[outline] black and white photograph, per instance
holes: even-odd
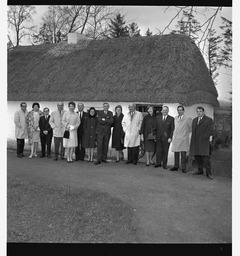
[[[233,149],[232,128],[233,124],[232,111],[233,94],[232,63],[232,26],[233,8],[231,0],[227,5],[185,5],[7,5],[6,101],[6,176],[6,241],[11,256],[15,245],[93,245],[118,246],[133,245],[136,249],[138,245],[167,246],[193,245],[193,251],[202,250],[198,246],[211,250],[213,255],[232,255],[233,225],[233,189],[232,184],[233,170],[232,155]]]

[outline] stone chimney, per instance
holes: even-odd
[[[68,33],[68,44],[76,44],[80,41],[83,41],[88,40],[90,39],[85,36],[85,35],[75,32],[73,33]]]

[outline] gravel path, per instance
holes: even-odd
[[[179,171],[172,172],[151,166],[147,167],[142,163],[136,165],[127,165],[123,162],[115,163],[116,162],[103,163],[97,166],[92,163],[78,161],[70,164],[62,160],[56,161],[46,158],[42,159],[38,158],[29,159],[26,157],[22,159],[17,158],[15,151],[8,151],[7,156],[7,171],[11,174],[28,179],[37,179],[38,181],[47,182],[69,186],[73,188],[84,188],[109,194],[112,197],[118,198],[130,205],[136,210],[136,216],[138,221],[137,232],[141,243],[231,243],[232,239],[231,235],[232,215],[231,209],[232,205],[232,189],[231,168],[225,160],[225,165],[217,163],[215,170],[213,166],[214,180],[209,180],[205,176],[193,175],[193,171],[185,174]],[[228,154],[220,152],[223,156],[229,157],[229,152]],[[220,165],[222,170],[217,172]]]

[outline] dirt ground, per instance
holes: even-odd
[[[95,192],[108,193],[112,198],[117,198],[130,205],[134,208],[137,220],[137,232],[141,243],[232,243],[232,179],[231,150],[227,149],[221,149],[213,153],[212,160],[212,170],[214,179],[210,180],[203,175],[194,175],[192,170],[185,174],[179,171],[173,172],[159,168],[148,167],[142,162],[137,165],[126,165],[124,161],[117,163],[111,161],[106,164],[95,165],[91,163],[79,161],[69,164],[63,160],[56,161],[46,158],[38,158],[28,159],[28,157],[20,159],[16,157],[16,152],[8,150],[7,155],[7,172],[12,175],[30,180],[33,179],[45,183],[49,182],[53,183],[57,186],[62,185],[66,185],[75,189],[82,188],[93,190]]]

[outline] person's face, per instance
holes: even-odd
[[[164,116],[168,115],[169,110],[167,109],[169,108],[163,107],[162,112],[162,113]]]
[[[27,106],[27,104],[22,104],[21,107],[22,111],[24,111],[25,113]]]
[[[44,109],[44,115],[49,115],[49,110],[48,109]]]
[[[184,111],[181,107],[177,109],[178,115],[181,116],[184,114]]]
[[[148,110],[148,113],[151,115],[153,115],[153,108],[151,106]]]
[[[36,113],[39,109],[38,105],[34,105],[33,109]]]
[[[90,115],[93,116],[94,116],[95,112],[92,108],[90,111]]]
[[[128,107],[130,112],[133,112],[135,109],[135,105],[134,104],[130,104],[129,107]]]
[[[109,107],[109,105],[108,104],[104,104],[103,106],[103,110],[106,111],[108,111]]]
[[[198,117],[202,117],[204,115],[204,111],[202,109],[198,109],[196,110],[197,114]]]
[[[73,112],[75,108],[73,104],[70,104],[69,107],[69,111]]]
[[[81,113],[82,112],[84,108],[84,104],[80,103],[78,105],[78,109]]]
[[[122,113],[121,108],[116,108],[116,112],[118,116],[119,115]]]
[[[63,110],[63,105],[64,107],[63,103],[59,103],[58,105],[57,103],[57,107],[59,111]]]

